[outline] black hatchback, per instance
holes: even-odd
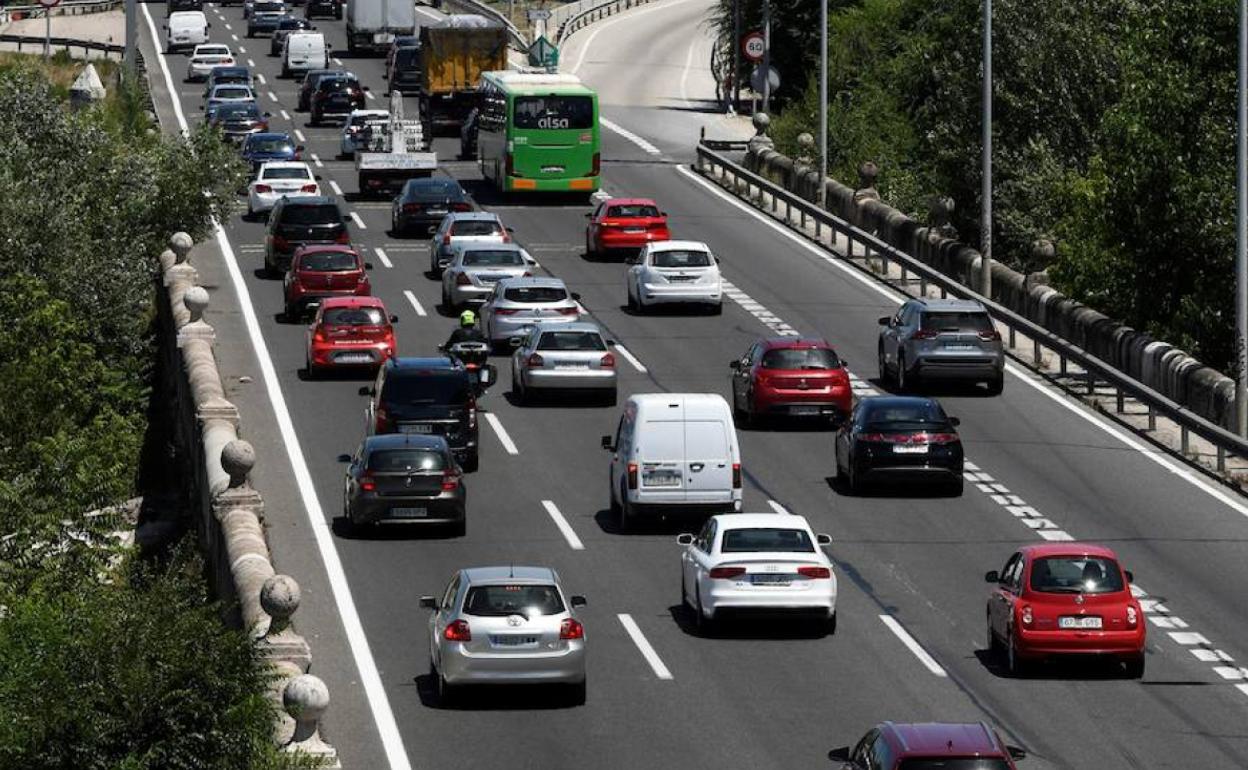
[[[311,243],[327,243],[350,244],[350,234],[344,216],[333,198],[322,196],[303,196],[296,198],[280,198],[270,213],[266,233],[264,264],[266,273],[270,276],[286,271],[289,267],[294,251],[300,246]]]
[[[885,396],[860,399],[835,436],[836,477],[854,493],[860,491],[868,481],[888,479],[892,482],[912,480],[938,483],[953,497],[962,494],[964,456],[962,444],[956,429],[959,423],[957,418],[947,416],[939,403],[927,397]]]
[[[475,394],[467,369],[460,363],[445,357],[407,357],[390,359],[380,368],[374,386],[360,388],[360,394],[372,397],[366,412],[366,432],[370,434],[386,434],[393,433],[441,436],[445,438],[457,460],[466,471],[475,471],[478,466],[478,431]]]
[[[429,177],[408,180],[400,193],[392,202],[392,214],[391,231],[394,236],[409,233],[432,234],[438,227],[445,216],[451,212],[466,212],[474,209],[471,201],[456,180],[443,177]]]
[[[312,94],[317,84],[322,78],[337,76],[343,74],[344,70],[318,69],[306,71],[300,85],[297,97],[297,110],[304,111],[309,109]]]
[[[305,17],[311,19],[316,16],[331,17],[340,21],[343,17],[343,4],[342,0],[307,0],[305,11]]]
[[[340,455],[338,459],[349,464],[344,481],[344,513],[352,527],[378,524],[449,525],[457,536],[466,532],[466,491],[461,470],[445,438],[437,435],[389,434],[368,436],[353,455]]]
[[[310,123],[315,126],[320,124],[328,118],[345,119],[352,110],[365,108],[365,88],[354,75],[349,73],[337,73],[336,75],[323,77],[318,80],[311,94],[309,105],[310,115]]]

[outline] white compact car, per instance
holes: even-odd
[[[278,200],[284,197],[320,196],[320,188],[312,171],[306,163],[293,161],[276,161],[262,164],[255,179],[250,183],[248,191],[248,212],[251,216],[270,211]]]
[[[826,622],[828,633],[835,633],[836,619],[837,582],[831,562],[821,549],[832,542],[828,535],[813,533],[805,517],[781,513],[744,513],[712,516],[697,535],[686,534],[678,536],[678,543],[683,546],[681,558],[682,602],[693,612],[697,625],[703,629],[730,611],[787,612],[807,614]]]
[[[536,325],[513,352],[511,370],[511,391],[516,400],[523,404],[542,392],[565,394],[571,391],[583,391],[603,394],[609,405],[614,406],[617,398],[616,356],[609,348],[616,343],[605,337],[595,322],[580,322],[570,324]]]
[[[195,81],[205,79],[213,68],[221,66],[233,66],[235,62],[232,52],[228,45],[220,44],[202,44],[196,46],[188,62],[186,81]]]
[[[717,259],[705,243],[692,241],[662,241],[647,244],[635,258],[630,259],[627,275],[627,299],[629,308],[636,312],[644,312],[646,308],[661,304],[695,304],[708,306],[714,314],[722,313],[722,282]]]
[[[388,110],[368,109],[363,110],[352,110],[344,122],[340,135],[340,145],[339,156],[345,158],[351,158],[361,147],[360,137],[367,124],[380,125],[388,125],[390,116]]]

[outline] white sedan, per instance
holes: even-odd
[[[200,44],[195,47],[188,61],[186,80],[192,81],[205,79],[213,68],[221,66],[233,66],[235,62],[232,52],[228,45],[220,44]]]
[[[695,304],[708,306],[714,314],[722,313],[722,282],[717,259],[705,243],[693,241],[661,241],[647,244],[635,258],[629,260],[627,276],[627,298],[629,308],[635,312],[642,312],[650,306],[661,304]]]
[[[253,215],[269,211],[281,197],[317,196],[321,194],[315,175],[306,163],[290,161],[262,163],[256,178],[249,184],[248,195],[248,214]]]
[[[682,534],[676,539],[683,547],[681,559],[682,601],[693,612],[698,628],[705,629],[728,611],[790,611],[814,615],[825,622],[828,633],[834,633],[836,626],[837,581],[830,561],[820,548],[831,543],[829,535],[814,534],[804,516],[779,513],[718,514],[710,518],[698,535]]]

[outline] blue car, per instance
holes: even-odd
[[[258,171],[261,164],[271,161],[289,161],[300,160],[303,147],[295,144],[292,138],[287,133],[257,133],[247,137],[242,146],[241,151],[242,158],[250,164],[253,174]]]

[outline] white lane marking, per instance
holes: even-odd
[[[657,155],[661,154],[660,150],[652,144],[640,136],[620,126],[600,115],[599,122],[603,126],[632,142],[648,154]]]
[[[883,614],[878,617],[902,642],[919,660],[930,672],[939,677],[947,677],[947,672],[914,638],[892,615]]]
[[[496,415],[491,412],[486,412],[484,416],[487,422],[491,427],[508,454],[513,455],[519,455],[518,449]]]
[[[266,84],[265,76],[261,73],[257,73],[256,77],[258,82],[262,85]],[[275,101],[277,97],[273,97]]]
[[[556,526],[564,536],[570,547],[574,550],[584,550],[584,545],[553,501],[547,500],[542,500],[542,505],[550,516],[554,521]]]
[[[349,215],[355,223],[360,229],[367,229],[367,227],[355,211],[350,211]]]
[[[342,196],[343,194],[342,190],[336,181],[330,179],[329,184],[330,187],[337,196]]]
[[[411,290],[404,290],[404,294],[416,313],[420,317],[425,317],[427,314],[425,309]]]
[[[365,90],[365,94],[368,99],[373,99],[375,100],[377,98],[375,94],[370,90],[366,91]]]
[[[422,14],[437,21],[441,21],[444,17],[433,11],[425,8],[417,4],[416,11]]]
[[[312,153],[310,156],[315,166],[319,168],[323,167],[323,163],[319,157],[316,153]]]
[[[294,133],[297,140],[301,143],[306,142],[306,139],[302,132],[298,129],[295,129]]]
[[[254,60],[249,58],[248,61],[248,66],[252,68],[256,67]]]
[[[374,252],[382,263],[387,268],[393,268],[393,264],[383,249],[379,247],[375,247]]]
[[[267,94],[270,99],[275,102],[279,101],[278,97],[272,90],[268,91],[267,90]]]
[[[791,515],[791,512],[781,504],[775,500],[769,499],[768,503],[775,513],[786,515]]]
[[[237,42],[239,39],[237,35],[232,33],[231,36],[232,39]]]
[[[339,58],[335,57],[332,60],[336,66],[343,66],[342,62]]]
[[[238,48],[238,52],[241,54],[245,54],[246,52],[246,48],[240,45]]]
[[[647,373],[647,369],[634,354],[629,351],[625,346],[617,343],[613,348],[617,352],[635,368],[639,373]]]
[[[679,85],[680,96],[686,107],[693,106],[688,97],[687,90],[687,81],[693,60],[694,50],[698,40],[695,39],[688,48],[687,54]]]
[[[800,336],[796,329],[781,319],[772,312],[727,280],[721,279],[723,294],[735,302],[774,332],[782,336]]]
[[[673,676],[670,671],[664,664],[637,624],[629,614],[622,613],[617,615],[619,621],[623,626],[637,648],[650,666],[657,678],[664,680],[672,680]]]
[[[232,26],[227,22],[224,26],[226,30],[232,30]]]
[[[214,223],[215,236],[240,304],[249,338],[259,361],[266,389],[318,550],[326,568],[327,577],[364,689],[391,770],[411,770],[411,766],[356,607],[330,530],[316,494],[311,475],[300,447],[293,423],[252,303],[249,291],[226,233],[219,223]],[[186,136],[189,129],[162,50],[158,46],[157,54],[181,133]],[[153,39],[160,40],[146,3],[139,3]]]
[[[578,72],[583,63],[587,53],[600,33],[618,23],[622,19],[617,19],[594,25],[594,30],[583,46],[576,62],[571,71],[574,74]],[[690,0],[671,0],[663,4],[649,9],[635,11],[629,15],[629,19],[682,4]]]
[[[290,120],[290,116],[287,111],[283,109],[279,111],[281,116],[284,120]]]

